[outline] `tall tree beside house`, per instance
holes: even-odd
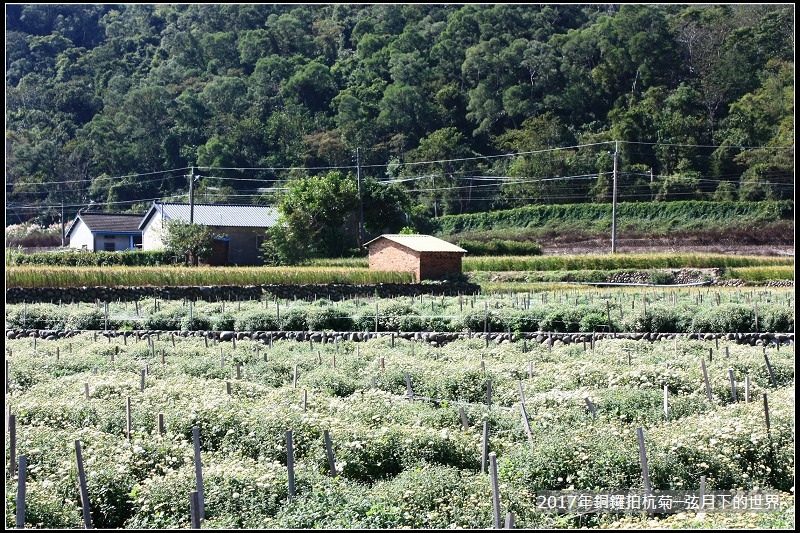
[[[177,255],[186,257],[191,265],[198,266],[200,261],[209,259],[213,251],[213,241],[218,238],[224,238],[223,234],[216,234],[209,226],[194,224],[180,220],[165,221],[164,228],[163,244],[168,251]]]

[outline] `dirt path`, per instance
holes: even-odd
[[[675,239],[618,239],[616,245],[617,253],[697,253],[764,256],[794,256],[794,246],[784,245],[763,245],[743,244],[734,242],[706,243],[694,243],[682,241]],[[566,242],[539,242],[545,255],[598,254],[606,254],[611,253],[612,244],[610,239],[593,239],[589,240]]]

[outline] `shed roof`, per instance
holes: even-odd
[[[453,252],[466,253],[466,250],[453,244],[438,238],[429,235],[413,234],[384,234],[366,243],[366,247],[381,239],[386,239],[418,252]]]
[[[91,232],[110,233],[141,233],[139,225],[144,215],[138,214],[94,213],[79,213],[74,220],[66,233],[70,234],[80,220],[88,227]]]
[[[266,228],[276,225],[279,214],[277,210],[269,206],[244,204],[194,204],[193,222],[197,224],[209,226],[243,227]],[[166,219],[189,221],[191,204],[167,203],[155,203],[141,221],[140,228],[144,228],[148,221],[154,214],[159,213]]]

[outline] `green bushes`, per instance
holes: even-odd
[[[678,305],[665,302],[657,302],[646,306],[640,306],[637,310],[629,312],[622,322],[621,327],[623,331],[646,333],[673,333],[694,331],[691,326],[694,310],[686,305]],[[715,330],[702,330],[706,332]]]
[[[188,309],[178,306],[172,305],[165,309],[151,314],[144,320],[144,329],[176,331],[182,329],[182,321],[188,314]]]
[[[223,313],[216,315],[211,318],[211,326],[214,331],[234,331],[236,323],[236,318],[233,314],[228,312],[229,313]],[[277,329],[276,327],[271,329]]]
[[[255,310],[243,314],[237,318],[232,315],[229,315],[234,321],[233,327],[229,329],[239,331],[274,331],[280,329],[276,313],[260,310]],[[228,325],[226,322],[219,325]]]
[[[83,266],[156,266],[173,264],[172,254],[164,251],[134,251],[112,252],[99,251],[93,252],[68,250],[55,253],[14,254],[12,260],[6,266],[19,266],[23,265],[72,267]]]
[[[322,331],[326,330],[341,331],[350,331],[353,327],[353,319],[345,310],[334,307],[324,307],[320,308],[313,308],[309,309],[306,318],[308,329],[312,331]]]
[[[180,329],[183,331],[204,331],[213,330],[212,325],[212,320],[208,317],[195,315],[190,318],[189,316],[184,316],[181,320],[181,324]]]
[[[695,314],[691,326],[691,331],[714,332],[730,332],[739,333],[755,331],[755,320],[754,309],[752,306],[740,304],[723,304],[719,306],[706,308],[701,310]]]
[[[71,313],[66,322],[65,329],[80,330],[100,330],[105,329],[105,313],[93,306],[86,306],[78,309]]]
[[[283,312],[281,312],[279,327],[278,329],[289,331],[304,331],[308,329],[306,317],[307,312],[305,308],[298,308],[290,308]]]
[[[64,329],[65,319],[61,313],[54,313],[53,305],[49,304],[24,304],[15,306],[6,306],[6,328],[48,329]]]
[[[99,330],[146,329],[173,331],[199,331],[204,330],[245,332],[260,331],[376,331],[376,310],[379,331],[418,332],[532,332],[585,333],[607,331],[622,333],[695,333],[700,332],[733,333],[755,332],[788,333],[794,331],[794,301],[779,293],[792,294],[784,288],[771,297],[766,293],[762,300],[750,302],[750,296],[738,290],[724,290],[708,295],[711,289],[705,288],[697,293],[669,289],[622,291],[607,290],[595,297],[596,290],[564,295],[564,291],[549,291],[534,299],[530,294],[490,295],[465,299],[461,297],[387,298],[366,302],[360,299],[334,303],[297,301],[275,306],[256,301],[243,301],[236,304],[197,302],[191,307],[178,301],[160,300],[153,304],[139,305],[139,314],[133,316],[124,302],[109,302],[106,309],[90,304],[10,304],[6,306],[6,328]]]
[[[790,200],[753,202],[731,201],[716,202],[691,200],[666,202],[622,202],[616,205],[619,220],[634,225],[641,230],[659,233],[695,228],[699,221],[723,227],[739,227],[745,224],[771,223],[781,220],[792,220],[794,216],[794,204]],[[501,211],[442,216],[431,220],[433,234],[441,237],[469,232],[509,229],[573,227],[592,232],[605,231],[611,218],[612,204],[588,204],[575,204],[534,205]]]

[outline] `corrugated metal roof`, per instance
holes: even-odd
[[[364,244],[367,246],[383,238],[390,240],[418,252],[459,252],[466,253],[466,250],[453,244],[438,238],[429,235],[413,234],[385,234]]]
[[[91,232],[117,232],[140,233],[139,225],[144,215],[126,214],[102,213],[81,213],[76,218],[70,228],[70,233],[78,219],[82,220]]]
[[[194,204],[194,212],[193,219],[196,224],[211,226],[249,227],[260,227],[264,228],[274,226],[277,222],[279,212],[271,206],[237,204]],[[162,208],[164,217],[171,220],[178,220],[189,221],[190,215],[190,204],[162,203],[164,204],[156,204]]]

